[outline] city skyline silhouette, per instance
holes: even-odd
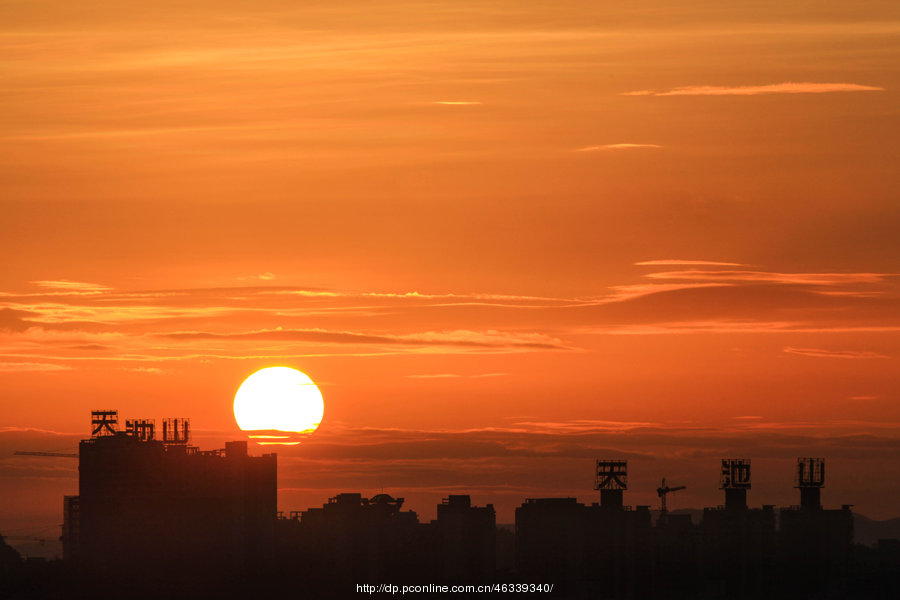
[[[550,593],[566,598],[687,598],[705,594],[723,598],[794,597],[799,593],[828,597],[882,598],[900,578],[900,539],[881,538],[873,545],[854,543],[854,520],[850,504],[833,510],[822,505],[821,492],[827,481],[824,457],[798,457],[794,482],[800,504],[777,509],[771,504],[754,509],[746,499],[752,487],[752,461],[747,458],[722,458],[718,484],[725,504],[704,509],[698,523],[688,514],[663,511],[666,496],[687,486],[658,487],[661,509],[654,521],[649,506],[625,504],[630,479],[627,459],[597,459],[595,472],[600,501],[585,505],[573,497],[528,498],[516,509],[514,530],[498,526],[493,505],[474,506],[468,494],[448,494],[437,507],[437,519],[421,523],[416,512],[403,509],[404,500],[382,492],[371,497],[345,492],[332,497],[319,509],[278,511],[277,454],[249,455],[247,441],[226,442],[224,449],[204,450],[191,444],[189,419],[164,419],[160,437],[150,419],[126,419],[120,430],[118,410],[92,411],[90,436],[78,444],[79,494],[63,497],[62,560],[22,559],[4,542],[0,592],[11,597],[74,597],[87,597],[98,583],[134,597],[157,597],[159,588],[147,584],[165,572],[162,587],[171,598],[208,594],[236,598],[261,585],[283,592],[300,588],[330,597],[348,597],[360,593],[434,593],[433,587],[484,593],[508,591]]]

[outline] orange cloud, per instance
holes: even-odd
[[[839,351],[811,348],[806,348],[784,347],[783,352],[797,355],[822,358],[862,359],[885,358],[889,356],[873,352],[865,351],[849,351],[847,350]]]
[[[112,288],[98,284],[83,282],[64,280],[41,280],[29,282],[39,287],[59,292],[79,294],[97,294],[111,291]]]
[[[604,150],[631,149],[647,148],[654,149],[662,148],[662,145],[650,144],[626,143],[615,143],[617,144],[597,145],[580,148],[575,150],[577,152],[588,152]]]
[[[70,370],[72,367],[57,364],[47,363],[25,362],[4,362],[0,364],[0,372],[28,372],[51,371],[61,371]]]
[[[791,94],[871,91],[884,91],[882,87],[864,85],[849,83],[821,83],[799,82],[785,82],[785,83],[750,86],[686,86],[673,88],[662,92],[651,90],[642,90],[620,93],[620,95],[631,96],[743,96],[769,94]]]
[[[708,261],[700,260],[668,259],[661,259],[657,260],[651,260],[632,263],[636,266],[671,266],[683,265],[706,266],[731,266],[740,267],[749,266],[741,263]]]
[[[319,329],[293,330],[274,329],[237,333],[219,333],[196,331],[175,332],[159,335],[166,338],[186,340],[220,339],[260,341],[265,340],[281,340],[333,344],[349,343],[364,344],[394,344],[418,346],[436,345],[441,346],[457,346],[479,348],[500,348],[550,350],[558,350],[567,348],[560,340],[540,333],[512,333],[494,330],[480,332],[466,330],[444,331],[431,331],[412,334],[389,335],[385,334],[375,334],[347,331],[331,331]]]
[[[748,271],[729,271],[681,270],[646,274],[645,277],[654,279],[697,280],[732,281],[745,282],[761,282],[783,284],[822,285],[826,286],[853,283],[879,283],[890,277],[896,277],[896,274],[876,273],[787,273]]]

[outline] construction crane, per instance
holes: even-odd
[[[78,455],[74,453],[50,452],[31,451],[15,451],[13,455],[24,456],[30,456],[53,457],[73,458],[77,458]]]
[[[675,492],[681,490],[686,489],[686,486],[667,486],[665,478],[662,478],[661,486],[656,490],[661,502],[660,515],[659,520],[664,523],[666,522],[667,508],[666,498],[669,493]]]

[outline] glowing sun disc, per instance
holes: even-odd
[[[247,377],[235,394],[233,409],[237,424],[244,431],[264,432],[269,435],[251,436],[265,438],[266,443],[292,443],[288,440],[280,441],[279,436],[271,435],[275,432],[287,432],[295,434],[312,434],[320,424],[324,413],[324,402],[320,391],[313,381],[305,374],[295,369],[287,367],[268,367],[260,370]]]

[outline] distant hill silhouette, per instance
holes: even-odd
[[[900,539],[900,517],[884,520],[875,520],[855,512],[853,516],[854,528],[854,543],[871,546],[877,543],[879,539]],[[702,509],[677,509],[669,512],[672,514],[689,515],[694,523],[699,523],[703,515]],[[659,511],[652,511],[654,515],[654,522],[658,517]]]
[[[900,539],[900,517],[882,521],[874,520],[859,514],[854,514],[854,537],[856,543],[870,546],[876,543],[880,539]]]

